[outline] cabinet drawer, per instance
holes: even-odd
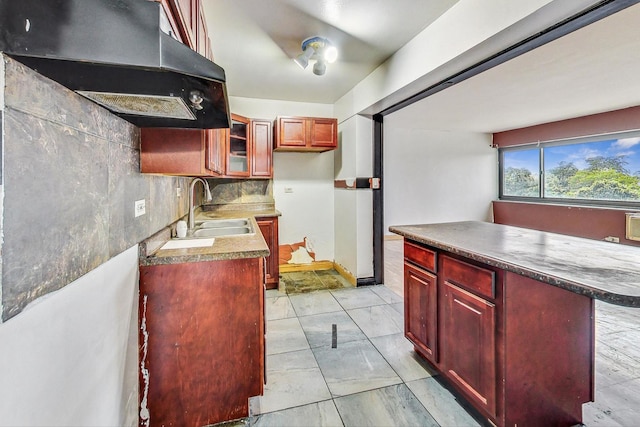
[[[404,255],[405,259],[418,265],[432,272],[436,273],[436,254],[434,251],[427,249],[405,240],[404,247]]]
[[[495,274],[493,271],[486,269],[455,259],[445,256],[441,256],[441,268],[440,273],[445,280],[454,283],[480,295],[490,298],[495,298]]]

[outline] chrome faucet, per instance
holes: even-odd
[[[194,187],[197,182],[202,182],[205,192],[205,201],[211,201],[212,197],[210,189],[207,181],[201,178],[197,177],[191,181],[189,188],[189,200],[188,229],[191,230],[195,227],[194,210]]]

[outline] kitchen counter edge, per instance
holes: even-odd
[[[499,224],[476,221],[466,221],[437,224],[424,224],[389,227],[389,231],[402,236],[409,240],[431,246],[476,261],[524,276],[583,295],[617,305],[640,308],[640,271],[637,267],[640,256],[640,251],[634,247]]]
[[[139,266],[145,266],[212,261],[264,257],[268,256],[270,252],[257,224],[256,219],[281,216],[280,212],[275,209],[253,210],[205,211],[198,209],[196,216],[196,220],[207,219],[227,219],[250,218],[255,232],[250,235],[228,236],[216,237],[213,246],[207,247],[160,250],[159,248],[171,239],[172,231],[176,224],[172,223],[139,244]]]

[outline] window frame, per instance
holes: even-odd
[[[498,194],[499,200],[510,201],[532,202],[536,203],[549,204],[584,205],[592,207],[597,207],[640,208],[640,201],[607,200],[593,199],[578,199],[572,198],[550,197],[545,197],[545,187],[544,149],[548,147],[563,146],[585,143],[603,141],[614,139],[634,138],[640,138],[640,130],[630,130],[632,131],[615,132],[581,137],[567,138],[508,146],[506,147],[498,147]],[[512,196],[504,194],[504,153],[509,152],[536,149],[538,149],[538,160],[539,196]]]

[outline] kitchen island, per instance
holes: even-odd
[[[252,232],[242,234],[217,236],[209,246],[162,249],[171,238],[175,226],[167,227],[140,244],[139,342],[140,426],[162,425],[193,426],[207,425],[248,416],[248,398],[262,394],[265,377],[265,317],[264,308],[265,274],[264,263],[270,252],[257,219],[281,215],[274,209],[196,212],[195,222],[236,220],[245,222]]]
[[[640,252],[638,248],[483,222],[460,222],[390,227],[390,231],[405,237],[405,334],[419,354],[432,364],[453,387],[487,419],[497,425],[573,425],[582,422],[582,403],[594,400],[594,298],[615,304],[640,307]]]

